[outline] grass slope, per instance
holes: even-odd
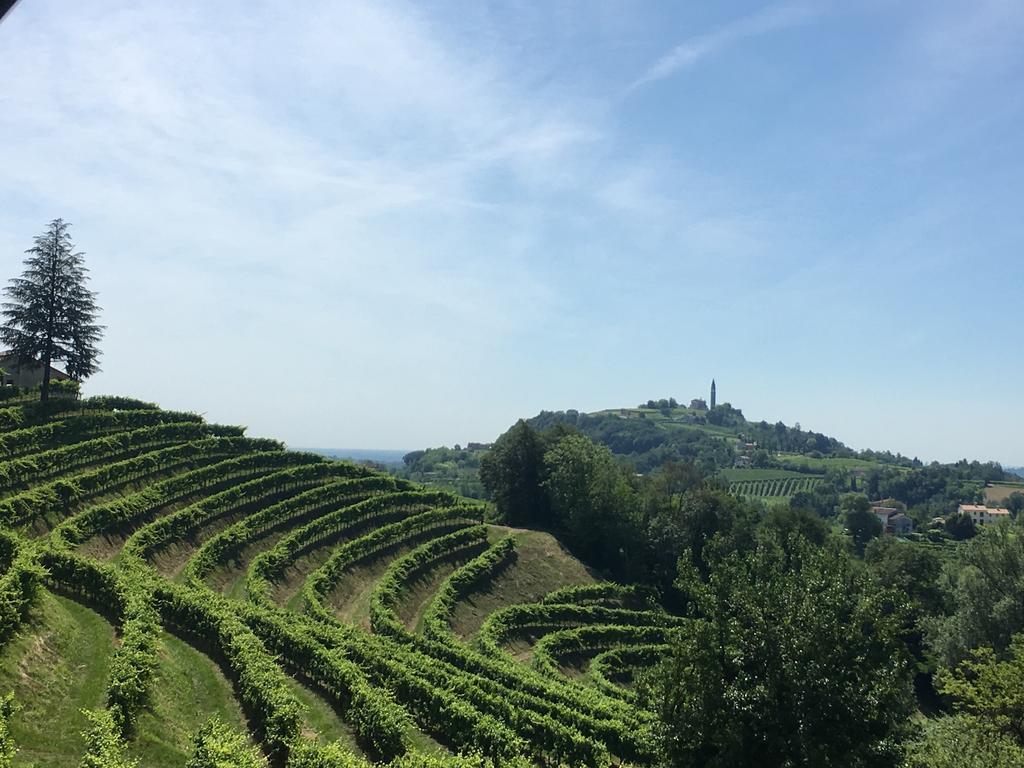
[[[452,627],[457,636],[466,640],[474,635],[488,615],[498,609],[511,604],[535,602],[550,592],[567,586],[596,583],[599,579],[574,557],[551,535],[540,531],[522,531],[517,534],[516,560],[491,583],[474,592],[457,605],[453,614]],[[513,529],[493,526],[499,536],[509,534]]]
[[[137,735],[130,745],[130,753],[148,768],[180,768],[188,758],[192,736],[210,717],[216,717],[238,732],[248,733],[246,721],[232,691],[231,685],[216,664],[206,656],[173,635],[163,632],[160,637],[158,655],[159,661],[151,706],[140,716]]]
[[[80,710],[101,708],[105,703],[106,685],[114,637],[113,628],[97,613],[63,597],[44,592],[29,621],[4,650],[0,664],[0,691],[12,691],[21,709],[14,715],[11,730],[19,749],[15,765],[34,765],[38,768],[71,768],[78,765],[84,751],[84,741],[80,734],[88,725]]]

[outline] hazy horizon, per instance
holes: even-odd
[[[968,457],[1024,466],[1024,361],[1016,314],[1024,284],[1024,232],[1017,221],[1024,192],[1024,6],[1007,1],[718,3],[693,5],[556,2],[540,5],[365,2],[293,4],[181,3],[142,7],[119,0],[80,4],[38,0],[18,4],[0,24],[0,164],[0,242],[5,282],[19,272],[23,252],[53,217],[69,219],[104,311],[103,371],[87,382],[85,392],[130,394],[299,445],[429,446],[491,440],[516,420],[546,410],[615,408],[661,397],[706,397],[710,381],[751,420],[783,421],[834,436],[849,445],[944,461]]]

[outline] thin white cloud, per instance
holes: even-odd
[[[626,91],[630,92],[651,83],[671,76],[682,70],[693,66],[702,60],[745,39],[756,37],[807,23],[820,12],[816,8],[802,4],[787,4],[766,9],[739,19],[708,33],[689,38],[676,46],[656,62],[640,77],[633,82]]]

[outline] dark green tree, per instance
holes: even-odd
[[[494,446],[481,460],[480,477],[484,486],[491,495],[501,519],[510,525],[547,527],[550,523],[550,515],[546,492],[542,486],[545,476],[544,456],[547,446],[543,436],[521,419],[496,441]]]
[[[865,560],[881,584],[897,589],[908,598],[914,609],[917,618],[941,615],[946,609],[946,595],[939,582],[942,571],[942,561],[934,549],[901,541],[894,537],[881,537],[870,542],[865,551]]]
[[[871,503],[865,495],[856,493],[843,494],[840,500],[840,511],[843,515],[846,528],[853,540],[854,548],[858,555],[862,555],[868,542],[883,533],[883,528],[879,519],[871,510]]]
[[[624,470],[618,465],[609,449],[582,435],[570,435],[559,440],[545,455],[546,475],[544,486],[548,494],[553,526],[564,535],[570,548],[588,564],[610,572],[621,578],[639,575],[629,569],[641,567],[640,544],[642,526],[638,496],[627,480]]]
[[[970,539],[977,535],[977,529],[971,518],[965,514],[954,514],[945,519],[944,529],[955,539],[959,541]]]
[[[734,552],[713,563],[707,580],[701,578],[695,567],[681,565],[680,589],[689,595],[695,618],[680,630],[669,657],[653,675],[645,694],[659,718],[657,741],[663,764],[675,768],[792,768],[798,766],[895,766],[900,762],[899,745],[913,706],[909,658],[901,637],[906,622],[906,607],[897,593],[879,588],[837,544],[819,547],[796,535],[785,542],[765,535],[752,553]]]
[[[966,659],[975,648],[990,648],[1000,655],[1006,654],[1013,635],[1024,632],[1024,538],[1010,526],[999,525],[986,530],[958,548],[958,561],[954,569],[953,614],[926,621],[926,635],[940,661],[950,668]]]
[[[26,252],[25,269],[20,277],[12,279],[5,292],[8,301],[3,304],[4,325],[0,327],[0,342],[7,346],[21,365],[41,365],[43,373],[41,400],[48,401],[52,363],[64,360],[68,375],[77,382],[98,371],[97,361],[99,354],[97,347],[103,328],[95,322],[99,309],[95,302],[95,293],[86,288],[87,270],[84,265],[83,254],[75,251],[68,230],[69,224],[61,219],[54,219],[45,233],[35,238],[35,245]]]
[[[752,548],[758,513],[748,504],[723,490],[702,486],[681,494],[649,500],[651,505],[646,537],[649,549],[646,560],[651,580],[664,591],[670,592],[676,577],[679,558],[685,554],[703,577],[710,571],[705,549],[710,547],[717,553]]]
[[[792,534],[797,534],[817,545],[823,545],[829,536],[829,529],[820,517],[812,511],[800,508],[772,507],[765,514],[761,521],[760,526],[763,535],[777,536],[781,541],[787,541]]]
[[[936,678],[936,686],[943,693],[953,699],[957,710],[978,718],[1000,733],[1013,739],[1019,746],[1024,744],[1024,687],[1020,684],[1024,675],[1024,635],[1015,635],[1010,641],[1007,658],[1000,660],[993,648],[977,648],[969,657],[954,668],[941,670]]]
[[[1006,507],[1011,513],[1015,519],[1020,518],[1022,512],[1024,512],[1024,493],[1018,491],[1010,494],[1004,502]]]

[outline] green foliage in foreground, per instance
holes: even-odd
[[[937,678],[937,686],[941,692],[955,699],[957,709],[976,717],[987,724],[990,729],[1014,740],[1019,744],[1024,744],[1024,641],[1024,635],[1016,635],[1011,641],[1008,659],[1000,660],[992,648],[978,648],[971,657],[952,670],[941,670]]]
[[[954,583],[952,593],[954,609],[951,614],[926,623],[926,634],[940,662],[949,668],[970,657],[973,648],[992,648],[998,654],[1006,654],[1013,636],[1024,631],[1024,537],[1007,526],[1001,525],[985,530],[982,534],[960,546],[953,571]]]
[[[0,699],[0,768],[9,768],[13,763],[14,756],[17,752],[17,748],[10,730],[10,719],[16,707],[12,693],[8,693]]]
[[[1004,735],[994,731],[981,720],[973,717],[960,715],[939,718],[927,724],[921,736],[910,744],[904,768],[1022,768],[1024,764],[1024,749]]]
[[[138,764],[125,754],[125,744],[121,737],[119,728],[109,710],[87,711],[83,712],[90,724],[90,729],[83,733],[87,744],[87,749],[79,768],[135,768]]]
[[[261,760],[257,752],[247,744],[246,739],[216,719],[211,719],[196,735],[193,742],[193,753],[184,768],[260,768]]]
[[[787,539],[766,534],[751,554],[733,553],[713,561],[706,582],[692,565],[682,571],[681,585],[698,617],[679,630],[670,657],[651,679],[648,699],[660,716],[659,745],[664,764],[678,768],[722,768],[738,766],[896,766],[901,758],[899,746],[913,703],[908,655],[902,640],[907,611],[897,595],[880,590],[848,556],[835,546],[818,547],[797,535]]]

